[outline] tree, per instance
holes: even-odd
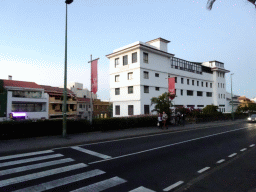
[[[218,113],[218,109],[217,111],[218,107],[219,106],[211,105],[207,105],[207,106],[203,108],[203,113],[206,114],[210,114],[210,115]]]
[[[207,5],[207,9],[211,10],[213,5],[214,4],[216,0],[208,0]],[[249,2],[255,5],[255,9],[256,7],[256,0],[246,0]]]
[[[163,113],[164,110],[167,114],[169,118],[170,116],[170,107],[172,107],[172,103],[169,98],[171,95],[171,94],[166,92],[161,95],[157,97],[152,97],[151,100],[151,105],[155,104],[154,109],[153,108],[152,112],[157,111],[159,113]]]

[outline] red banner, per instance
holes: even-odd
[[[91,91],[95,94],[96,94],[98,85],[97,74],[97,61],[99,60],[95,60],[91,62]]]
[[[168,78],[168,92],[171,94],[175,95],[176,94],[175,91],[175,77],[171,78]],[[174,99],[174,97],[169,97],[172,99]]]

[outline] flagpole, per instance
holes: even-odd
[[[92,109],[93,106],[92,106],[92,74],[91,74],[91,98],[90,98],[91,112],[90,112],[90,123],[92,125],[92,112],[93,110]],[[90,55],[91,58],[90,58],[90,60],[92,62],[92,54]],[[92,70],[92,66],[91,66],[91,70]],[[92,73],[92,72],[91,72]]]

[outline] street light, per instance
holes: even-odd
[[[231,95],[232,109],[231,115],[232,117],[233,122],[234,121],[234,117],[233,108],[233,99],[232,86],[232,77],[234,74],[233,72],[231,75]]]
[[[67,101],[67,5],[72,3],[74,1],[72,0],[67,0],[65,1],[66,5],[66,17],[65,34],[65,60],[64,77],[64,84],[63,101],[63,127],[62,136],[65,137],[66,137],[67,134],[65,133],[67,132],[66,129],[66,119],[67,113],[66,115],[67,107],[66,105]]]

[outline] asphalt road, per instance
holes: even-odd
[[[248,191],[256,188],[256,157],[255,153],[256,141],[256,124],[248,124],[244,122],[240,124],[227,126],[210,127],[195,130],[191,130],[167,133],[162,133],[155,135],[97,143],[73,147],[58,149],[54,149],[38,154],[29,154],[17,157],[9,156],[0,157],[0,185],[1,191],[10,191],[21,190],[22,192],[31,191],[40,191],[40,189],[50,191],[71,191],[81,189],[77,191],[99,191],[124,192],[129,191],[134,192],[139,191],[143,192],[162,191]]]

